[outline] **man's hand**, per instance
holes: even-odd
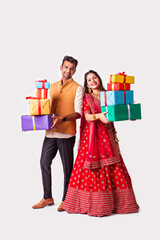
[[[67,118],[66,122],[67,121],[72,121],[80,118],[81,117],[80,113],[76,112],[72,113],[68,115],[65,116],[66,119]],[[63,119],[64,117],[60,116],[62,117],[58,116],[52,116],[53,119],[55,119],[55,121],[52,126],[51,129],[53,131],[56,129],[59,123],[63,122]]]
[[[51,130],[55,130],[59,123],[61,123],[63,121],[63,117],[53,116],[51,117],[55,120],[52,126],[51,125]]]

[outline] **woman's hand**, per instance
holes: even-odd
[[[105,115],[106,114],[108,113],[106,112],[101,113],[95,114],[95,117],[100,120],[104,123],[106,124],[110,122],[108,120]]]

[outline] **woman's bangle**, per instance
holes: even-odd
[[[93,115],[93,120],[97,120],[97,119],[94,113]]]

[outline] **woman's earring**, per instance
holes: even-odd
[[[88,92],[91,93],[91,88],[88,88]]]

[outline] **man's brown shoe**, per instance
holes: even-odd
[[[49,206],[53,205],[54,203],[54,202],[53,198],[45,199],[43,198],[39,203],[31,207],[34,209],[44,208],[44,207],[48,205]]]
[[[63,208],[63,200],[62,202],[58,208],[57,210],[60,212],[65,211]]]

